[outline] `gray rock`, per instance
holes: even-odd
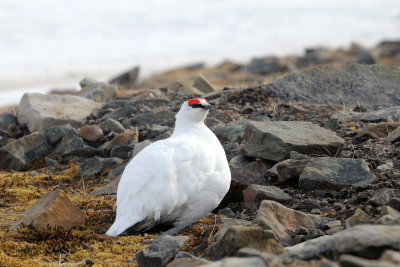
[[[305,167],[308,163],[310,159],[293,160],[295,159],[287,159],[274,165],[270,170],[268,170],[270,174],[274,175],[277,179],[276,182],[279,183],[283,183],[289,180],[296,178],[298,178]]]
[[[267,266],[264,261],[264,260],[259,257],[247,257],[243,258],[239,257],[227,257],[223,259],[222,260],[213,262],[209,264],[201,265],[198,267],[244,267],[242,266],[251,267],[265,267]]]
[[[125,159],[129,158],[129,157],[132,152],[135,146],[124,144],[121,145],[117,145],[112,148],[110,152],[110,156],[112,157],[116,157],[121,159]]]
[[[44,134],[49,141],[51,145],[53,145],[59,142],[65,136],[69,134],[73,134],[77,135],[77,131],[69,124],[64,124],[66,125],[61,125],[48,128],[44,131]]]
[[[338,190],[345,188],[370,184],[376,180],[375,176],[369,172],[369,168],[365,160],[361,159],[335,158],[322,157],[320,158],[312,158],[304,169],[299,178],[299,188],[302,190]]]
[[[388,142],[399,142],[400,140],[400,127],[399,127],[390,133],[389,134],[384,140]]]
[[[89,266],[94,265],[95,262],[91,259],[88,258],[81,261],[82,265],[91,265]]]
[[[400,226],[374,225],[359,225],[343,231],[337,232],[336,234],[329,236],[324,236],[311,240],[309,240],[291,247],[286,247],[289,256],[302,259],[310,259],[318,257],[322,255],[335,255],[347,253],[354,254],[364,257],[373,258],[378,258],[383,251],[388,248],[396,250],[400,250]]]
[[[113,99],[116,95],[117,87],[114,85],[106,83],[100,82],[101,83],[94,84],[90,84],[82,88],[82,91],[78,94],[82,97],[93,100],[97,102],[104,102]]]
[[[246,141],[241,151],[243,155],[270,160],[278,162],[288,158],[291,151],[295,151],[304,154],[328,154],[335,155],[339,147],[344,144],[344,140],[331,131],[320,127],[309,122],[294,121],[262,122],[254,122],[246,124]]]
[[[116,164],[121,164],[122,160],[118,158],[105,158],[107,159],[96,157],[91,158],[87,159],[80,164],[79,169],[80,176],[83,178],[84,177],[92,176],[97,174]]]
[[[387,108],[375,110],[359,113],[361,112],[342,112],[335,115],[334,114],[334,118],[336,118],[341,122],[350,122],[354,121],[369,122],[374,122],[376,123],[381,122],[392,121],[396,121],[400,119],[400,109],[399,105],[394,107]]]
[[[133,87],[135,84],[137,80],[139,74],[139,70],[140,70],[139,66],[135,66],[135,67],[111,79],[110,80],[109,82],[118,86],[127,87]]]
[[[104,134],[102,128],[98,125],[94,124],[92,125],[85,125],[80,128],[78,132],[78,135],[84,139],[91,142],[95,142],[100,140],[103,138]]]
[[[63,138],[54,151],[55,155],[60,155],[65,157],[72,156],[86,156],[88,157],[96,155],[99,152],[94,148],[92,147],[87,145],[83,140],[83,139],[73,132],[74,133],[69,133],[65,136]]]
[[[231,142],[240,142],[244,139],[245,127],[249,120],[243,119],[240,120],[234,121],[229,123],[225,125],[218,125],[214,128],[214,132],[217,136],[225,139]]]
[[[400,41],[382,41],[377,47],[380,57],[386,57],[395,58],[399,56],[400,54]]]
[[[375,193],[372,198],[367,201],[367,204],[374,206],[383,206],[389,204],[392,199],[395,198],[395,194],[393,189],[389,189],[385,188],[387,189],[383,189]]]
[[[249,185],[246,190],[243,191],[244,202],[246,207],[249,208],[253,207],[254,204],[257,209],[260,204],[262,200],[272,200],[281,203],[289,203],[292,199],[292,197],[279,188],[274,186],[256,185]]]
[[[173,258],[184,245],[189,238],[188,236],[175,236],[163,235],[156,238],[154,242],[147,248],[139,251],[135,256],[139,266],[147,267],[145,266],[153,267],[158,267],[165,266],[169,261],[173,259]]]
[[[369,260],[359,257],[351,255],[341,255],[339,259],[339,260],[341,267],[394,267],[398,266],[398,265],[383,261],[375,260]]]
[[[21,170],[25,168],[28,164],[37,159],[46,155],[51,151],[51,147],[48,141],[45,136],[36,132],[18,139],[12,142],[8,142],[8,144],[0,148],[0,169],[7,170]]]
[[[235,217],[236,214],[228,207],[224,207],[226,208],[219,209],[217,213],[217,214],[227,216],[225,217],[231,218]]]
[[[106,109],[110,108],[115,109],[124,107],[129,106],[132,108],[136,109],[140,109],[141,107],[145,106],[153,110],[165,109],[167,107],[171,104],[171,102],[165,99],[153,98],[142,98],[144,99],[132,100],[115,100],[109,101],[102,106],[102,109]]]
[[[298,58],[296,65],[302,68],[306,67],[310,65],[317,65],[329,63],[333,61],[332,54],[332,52],[327,49],[323,47],[317,47],[315,48],[307,48],[305,51],[305,55],[302,57]]]
[[[148,140],[143,140],[145,141],[140,142],[135,145],[130,159],[134,158],[138,153],[146,147],[150,145],[151,143],[152,145],[152,142]]]
[[[325,123],[323,127],[327,129],[331,129],[332,130],[340,128],[339,120],[336,118],[332,118],[330,119]]]
[[[59,125],[70,124],[75,127],[78,127],[85,118],[90,115],[92,110],[97,107],[97,103],[87,99],[78,96],[66,95],[49,95],[37,93],[25,93],[23,96],[17,109],[17,115],[19,124],[26,124],[31,132],[37,131],[41,132],[48,128]]]
[[[89,77],[86,77],[79,82],[79,83],[82,89],[83,88],[87,86],[95,85],[99,83],[100,83],[100,82],[94,79]]]
[[[108,119],[114,119],[116,120],[120,118],[126,117],[130,117],[138,111],[133,107],[131,106],[124,106],[106,114],[100,118],[100,121]]]
[[[195,80],[193,84],[193,87],[197,88],[200,91],[205,94],[210,93],[212,93],[218,91],[208,80],[203,74],[200,74]]]
[[[58,162],[55,160],[48,157],[43,158],[45,159],[46,168],[47,167],[56,167],[60,166]]]
[[[253,248],[261,251],[261,252],[277,254],[277,255],[281,254],[285,252],[284,248],[273,231],[269,230],[265,230],[260,227],[234,226],[231,226],[218,241],[211,245],[208,251],[208,256],[213,260],[217,260],[227,256],[236,256],[240,248]]]
[[[248,72],[250,72],[262,75],[267,75],[271,73],[278,72],[285,72],[289,70],[287,66],[283,64],[280,63],[278,58],[270,56],[270,57],[257,58],[253,58],[250,63],[246,68]]]
[[[380,65],[370,65],[352,64],[344,67],[330,66],[319,67],[288,75],[281,79],[272,82],[264,86],[262,92],[266,96],[273,95],[279,98],[301,102],[321,104],[336,104],[350,106],[362,105],[371,108],[376,108],[380,105],[386,107],[396,106],[400,105],[400,97],[397,90],[400,86],[400,69],[397,67],[391,67]]]
[[[104,132],[108,133],[110,132],[121,133],[125,131],[125,129],[123,125],[118,121],[110,118],[111,119],[106,119],[105,121],[101,122],[101,126],[104,131]]]
[[[0,114],[0,131],[7,133],[8,131],[9,126],[18,124],[18,120],[16,116],[9,112],[4,112],[6,113]]]
[[[125,168],[128,163],[129,162],[125,163],[115,168],[108,174],[107,174],[106,178],[109,179],[115,178],[116,177],[122,174]]]
[[[310,231],[313,229],[317,229],[322,227],[322,225],[331,220],[330,219],[320,216],[308,214],[288,208],[277,202],[269,200],[263,200],[258,211],[257,217],[257,221],[264,229],[273,230],[277,235],[281,242],[285,245],[293,244],[294,242],[293,236],[290,233],[294,233],[297,228],[304,227]]]
[[[202,265],[210,263],[211,262],[207,260],[202,258],[197,257],[187,258],[177,258],[178,254],[183,253],[185,252],[179,252],[175,257],[175,259],[166,266],[169,267],[189,267],[187,266],[193,267]]]
[[[384,172],[390,170],[394,167],[393,162],[387,162],[387,163],[377,166],[376,169],[381,172]]]
[[[118,176],[111,180],[111,182],[104,186],[95,188],[90,194],[91,195],[99,196],[112,195],[116,195],[117,193],[118,185],[120,181],[121,177],[121,175]]]
[[[164,110],[162,111],[154,112],[141,114],[139,115],[134,116],[132,122],[134,125],[143,126],[157,124],[171,127],[174,126],[175,120],[175,113],[172,112],[168,110]]]
[[[356,225],[365,224],[369,224],[373,223],[373,219],[363,211],[361,209],[357,208],[352,216],[347,219],[346,218],[345,226],[346,224],[346,229],[348,229]]]
[[[379,63],[379,59],[372,53],[370,51],[364,50],[359,53],[353,61],[352,63],[367,64],[371,65],[372,64],[377,64]]]
[[[243,156],[239,155],[230,160],[229,165],[231,169],[231,173],[232,179],[240,183],[245,185],[256,184],[266,185],[266,181],[265,176],[267,169],[266,164],[262,161],[249,160]]]
[[[221,225],[221,229],[216,236],[216,241],[218,242],[224,236],[228,229],[232,226],[247,226],[249,227],[253,225],[253,223],[249,221],[240,219],[228,218],[222,218],[223,222]]]

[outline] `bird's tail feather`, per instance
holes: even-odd
[[[110,236],[114,236],[114,237],[119,235],[122,233],[131,226],[132,226],[132,223],[128,222],[123,222],[115,221],[113,224],[105,234],[106,235]]]

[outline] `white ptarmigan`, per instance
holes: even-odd
[[[105,235],[117,236],[129,228],[129,231],[143,231],[163,223],[172,223],[176,225],[194,220],[202,217],[216,208],[229,189],[231,178],[231,174],[224,150],[216,136],[204,123],[206,117],[211,106],[202,98],[185,101],[176,116],[175,128],[171,137],[155,142],[144,149],[133,158],[126,167],[119,183],[117,192],[116,217],[115,221]]]

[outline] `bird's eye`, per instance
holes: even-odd
[[[194,103],[196,104],[189,105],[193,108],[204,108],[204,106],[203,105],[199,103]]]

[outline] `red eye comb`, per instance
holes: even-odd
[[[188,101],[188,105],[190,105],[190,106],[194,104],[200,104],[200,100],[198,99],[191,99]]]

